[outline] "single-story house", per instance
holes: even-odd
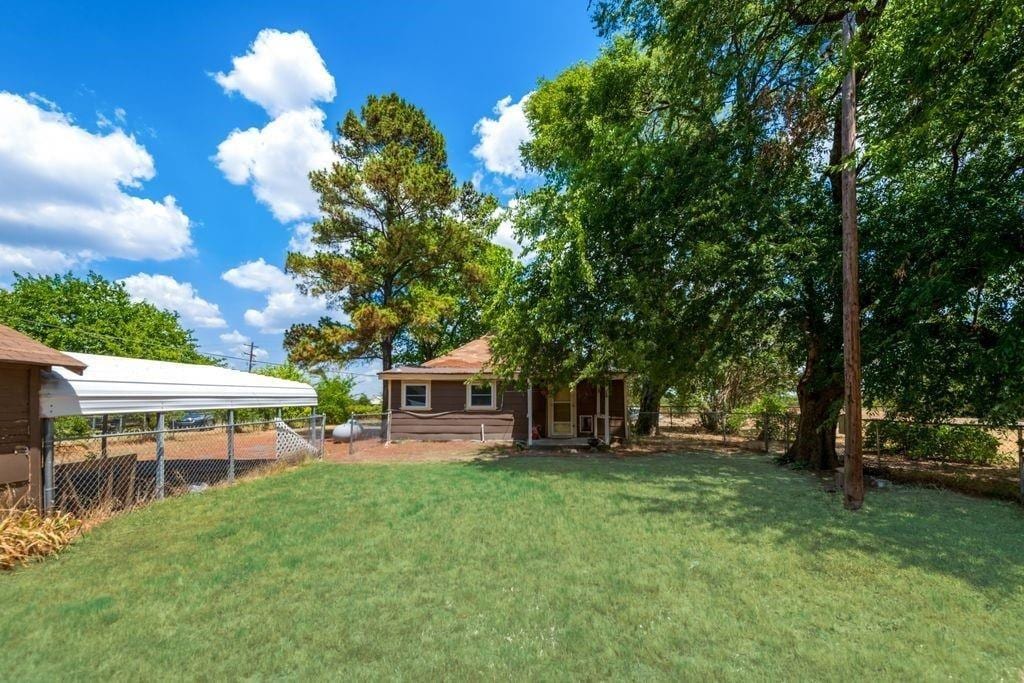
[[[484,336],[422,365],[396,367],[378,374],[384,382],[384,407],[391,412],[390,440],[517,440],[529,443],[597,438],[607,442],[628,438],[626,377],[624,373],[614,373],[607,383],[597,384],[584,379],[573,386],[553,387],[527,381],[524,388],[500,380],[491,370],[490,336]]]

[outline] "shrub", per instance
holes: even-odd
[[[999,440],[982,428],[969,425],[925,425],[894,421],[869,422],[868,436],[869,443],[874,444],[880,436],[883,450],[900,453],[913,460],[929,460],[979,464],[991,464],[1000,461]]]
[[[78,416],[70,416],[66,417],[59,417],[54,420],[54,436],[58,439],[73,439],[86,438],[92,436],[93,432],[90,421],[84,417]]]
[[[43,516],[33,508],[10,507],[0,510],[0,569],[10,569],[27,561],[32,558],[50,555],[58,552],[72,542],[81,530],[81,522],[70,514],[64,513],[57,513],[47,516]]]

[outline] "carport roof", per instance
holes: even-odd
[[[214,366],[179,363],[77,353],[69,353],[71,357],[85,369],[80,376],[61,367],[44,372],[40,394],[41,416],[46,417],[222,409],[317,406],[316,390],[308,384]]]

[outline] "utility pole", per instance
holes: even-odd
[[[248,372],[251,373],[253,368],[254,358],[254,348],[255,350],[254,342],[250,341],[249,345],[248,360]]]
[[[844,79],[842,89],[841,153],[843,165],[841,174],[842,196],[842,236],[843,315],[845,407],[847,423],[844,465],[844,505],[851,510],[861,509],[864,497],[860,340],[859,265],[859,251],[857,226],[856,177],[856,71],[852,59]],[[855,14],[851,11],[845,15],[842,24],[843,43],[848,55],[855,29]]]

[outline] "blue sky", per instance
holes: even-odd
[[[595,55],[599,46],[583,0],[528,1],[514,3],[458,2],[217,3],[53,2],[7,3],[0,29],[0,283],[10,282],[12,272],[97,271],[111,278],[127,280],[134,295],[180,312],[208,352],[234,353],[243,339],[253,339],[271,362],[283,359],[280,328],[295,319],[316,318],[321,303],[301,298],[278,271],[290,243],[301,246],[302,228],[312,220],[303,167],[324,158],[325,132],[370,94],[395,91],[422,108],[447,138],[451,166],[460,179],[474,179],[507,202],[515,188],[531,181],[516,165],[514,150],[523,133],[519,105],[538,80]]]

